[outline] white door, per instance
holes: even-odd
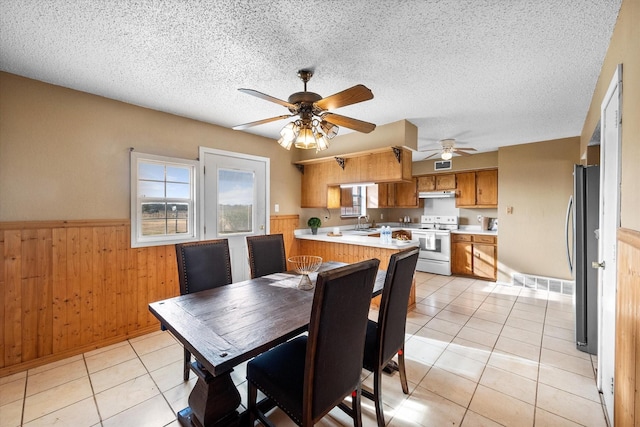
[[[598,280],[600,295],[599,345],[598,360],[598,386],[602,393],[609,420],[614,423],[613,417],[614,405],[613,383],[615,363],[616,293],[617,295],[617,241],[616,234],[620,224],[620,173],[621,107],[620,103],[622,70],[619,64],[601,107],[601,163],[599,238],[598,245],[599,260],[603,268],[599,269]]]
[[[261,157],[200,147],[202,181],[204,183],[201,195],[203,202],[203,225],[202,234],[205,240],[224,238],[228,239],[230,250],[233,283],[249,279],[250,275],[246,242],[246,235],[269,234],[269,223],[266,208],[269,202],[269,181],[270,159]]]

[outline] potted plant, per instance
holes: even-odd
[[[307,223],[310,228],[311,228],[313,236],[314,235],[316,235],[318,227],[320,227],[321,223],[321,221],[319,218],[315,217],[310,217]]]

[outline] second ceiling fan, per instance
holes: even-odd
[[[424,159],[425,160],[429,159],[438,155],[440,155],[443,160],[447,160],[451,159],[454,153],[459,155],[468,156],[472,154],[466,151],[476,151],[476,149],[470,147],[466,148],[462,147],[456,147],[455,142],[457,141],[453,138],[446,138],[448,139],[443,139],[438,142],[441,146],[441,148],[424,150],[420,150],[423,152],[436,151],[436,153],[432,154]]]
[[[293,144],[297,148],[323,150],[328,148],[328,140],[336,136],[340,126],[364,133],[369,133],[375,129],[375,124],[329,112],[331,110],[373,99],[373,93],[365,86],[360,84],[324,98],[316,93],[307,91],[307,83],[313,75],[313,70],[303,69],[298,71],[298,75],[304,84],[304,91],[294,93],[285,101],[252,89],[239,88],[239,91],[286,107],[291,114],[287,114],[247,123],[233,127],[234,130],[240,130],[296,116],[298,118],[284,126],[280,132],[281,136],[277,143],[289,150]]]

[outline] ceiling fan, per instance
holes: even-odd
[[[299,116],[295,120],[284,126],[280,132],[281,137],[277,142],[287,150],[293,145],[297,148],[323,150],[328,148],[328,140],[336,136],[341,126],[361,132],[368,133],[375,129],[375,124],[329,112],[331,110],[369,100],[373,98],[373,93],[365,86],[360,84],[324,98],[316,93],[307,91],[307,83],[313,75],[313,70],[307,69],[298,70],[298,77],[304,82],[304,91],[294,93],[285,101],[252,89],[239,88],[239,91],[286,107],[292,113],[247,123],[233,127],[235,131],[292,117]]]
[[[454,153],[459,155],[468,156],[472,154],[466,151],[476,151],[476,149],[469,147],[470,148],[456,147],[455,144],[456,140],[453,138],[446,138],[448,139],[443,139],[438,142],[441,146],[441,148],[424,150],[421,150],[422,152],[435,151],[437,152],[425,158],[424,161],[435,156],[440,155],[443,160],[447,160],[451,159]]]

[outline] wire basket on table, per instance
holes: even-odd
[[[309,274],[317,271],[322,263],[322,257],[309,255],[299,255],[288,258],[288,261],[293,265],[294,269],[298,274],[302,275],[300,283],[298,285],[298,289],[307,290],[313,289],[314,285],[309,278]]]

